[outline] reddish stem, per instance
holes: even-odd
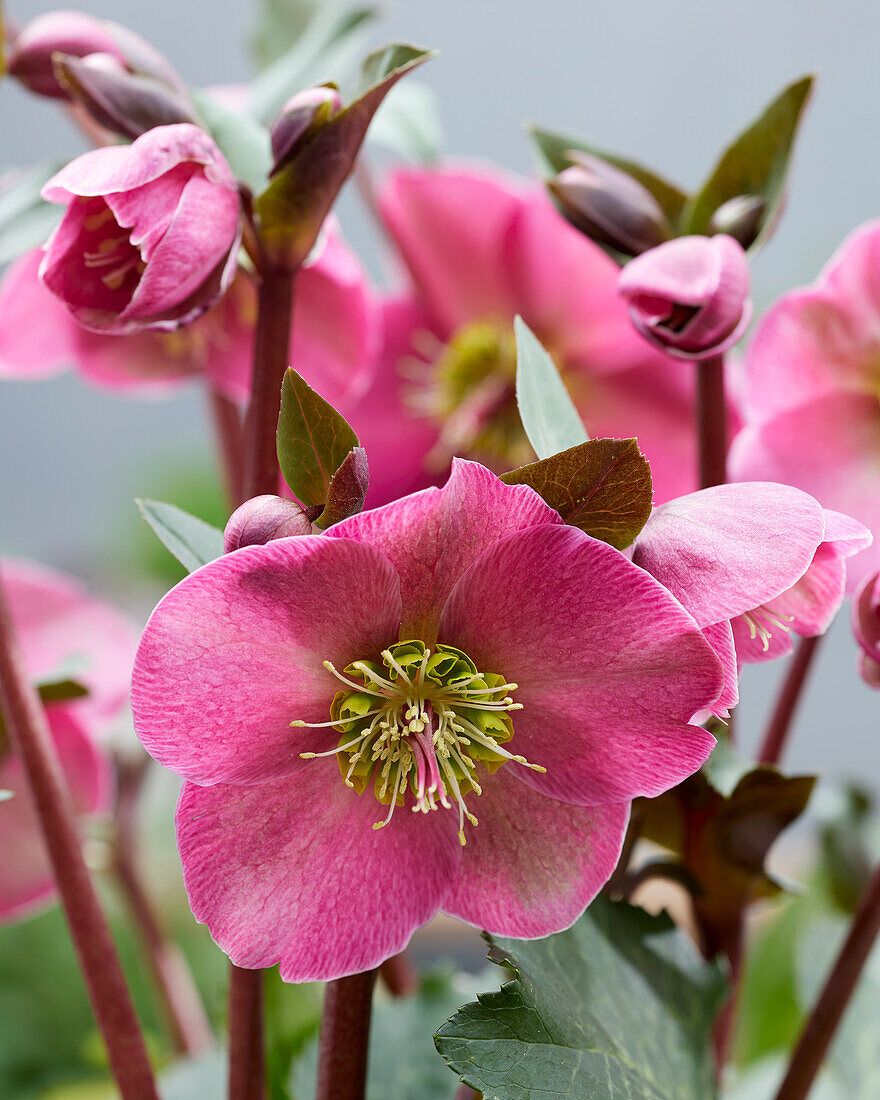
[[[775,765],[779,763],[786,745],[794,716],[804,685],[812,664],[821,636],[816,636],[799,640],[764,738],[758,757],[759,763]]]
[[[419,982],[418,974],[407,952],[403,951],[385,960],[379,967],[379,976],[390,994],[397,998],[409,996],[417,990]]]
[[[722,354],[696,362],[696,407],[698,446],[699,479],[700,489],[724,483],[726,479],[727,424],[724,377],[724,360]]]
[[[241,502],[241,496],[243,453],[242,420],[240,412],[235,403],[211,386],[209,390],[209,397],[216,438],[228,499],[233,509]]]
[[[377,971],[372,970],[338,979],[329,983],[326,988],[320,1039],[318,1075],[315,1100],[363,1100],[366,1081],[372,994]]]
[[[230,1060],[228,1090],[229,1100],[263,1100],[265,1092],[265,1073],[263,1043],[263,974],[261,970],[243,969],[231,964],[229,990],[229,1028]]]
[[[455,1096],[455,1100],[480,1100],[482,1094],[474,1090],[469,1086],[463,1083],[462,1083],[457,1090]]]
[[[880,866],[874,872],[864,891],[848,935],[796,1045],[785,1077],[776,1096],[776,1100],[802,1100],[807,1096],[820,1068],[870,952],[880,930]]]
[[[0,584],[0,708],[13,743],[19,752],[73,942],[95,1017],[107,1048],[110,1066],[123,1100],[157,1100],[157,1093],[143,1038],[109,928],[94,891],[83,858],[69,791],[60,768],[43,709],[25,674],[2,584]]]

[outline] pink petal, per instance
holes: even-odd
[[[20,760],[13,751],[0,759],[0,789],[11,790],[14,796],[0,805],[0,834],[4,853],[0,865],[0,923],[29,916],[53,898],[55,891],[54,879]],[[112,785],[110,764],[97,750],[69,708],[55,704],[47,710],[51,734],[63,773],[69,785],[77,813],[90,814],[107,807]]]
[[[734,441],[730,454],[731,475],[740,478],[760,477],[796,485],[810,493],[824,506],[855,518],[875,533],[880,532],[880,405],[875,397],[839,393],[822,397],[743,430]],[[880,568],[880,542],[876,542],[847,562],[847,592],[852,592],[862,577]]]
[[[372,824],[385,818],[387,811],[368,790],[361,796],[343,784],[336,760],[313,760],[298,775],[247,787],[184,785],[177,813],[178,843],[190,905],[197,920],[208,924],[212,937],[237,965],[254,969],[280,964],[282,979],[293,982],[331,979],[372,968],[404,948],[414,930],[431,919],[443,902],[460,858],[456,815],[442,810],[426,815],[411,813],[408,806],[397,807],[388,826],[375,831]]]
[[[443,903],[443,910],[491,933],[527,938],[546,936],[569,927],[591,902],[612,873],[618,859],[629,816],[629,803],[577,807],[553,800],[517,781],[512,765],[505,765],[494,775],[485,777],[482,795],[472,804],[480,825],[466,825],[467,843],[462,852],[461,867],[453,888]]]
[[[688,724],[690,717],[716,700],[724,685],[721,666],[695,622],[662,586],[612,548],[569,526],[544,525],[516,533],[490,546],[457,583],[446,604],[440,626],[439,639],[464,650],[483,672],[500,674],[518,685],[513,697],[524,707],[513,715],[514,735],[510,750],[547,769],[546,775],[512,763],[519,779],[550,797],[580,805],[627,801],[639,794],[654,796],[696,771],[710,752],[715,740],[704,730]]]
[[[442,489],[430,488],[389,505],[351,517],[328,530],[327,536],[355,540],[375,546],[392,562],[400,578],[403,607],[400,634],[401,639],[419,638],[432,646],[445,600],[463,572],[489,547],[509,533],[540,524],[562,524],[561,518],[528,486],[507,486],[478,463],[455,459],[449,480]]]
[[[129,239],[139,250],[144,261],[150,260],[157,246],[170,226],[187,185],[196,173],[201,171],[201,166],[190,161],[185,161],[156,179],[138,188],[106,195],[105,200],[119,225],[129,230]]]
[[[46,289],[37,276],[43,253],[37,249],[21,257],[9,266],[0,285],[0,377],[34,380],[53,376],[73,365],[78,327],[55,296]]]
[[[702,627],[750,611],[790,588],[806,571],[825,531],[822,508],[805,493],[787,486],[756,482],[715,486],[672,501],[655,509],[636,541],[633,561],[653,575],[679,599]]]
[[[77,667],[75,678],[89,688],[89,695],[76,702],[78,717],[105,721],[115,715],[126,700],[137,638],[134,624],[124,615],[108,604],[91,596],[74,578],[28,561],[3,557],[0,566],[15,628],[18,635],[27,672],[33,680],[41,680],[72,660],[82,660],[82,672]]]
[[[703,628],[704,636],[711,646],[722,666],[724,677],[723,690],[710,709],[712,713],[722,718],[729,717],[729,711],[739,700],[738,685],[739,671],[732,627],[730,620],[724,620]]]
[[[393,173],[386,182],[379,197],[381,216],[416,284],[445,335],[469,321],[496,317],[511,322],[517,309],[507,285],[502,248],[503,233],[522,201],[514,184],[501,174],[471,167],[465,171],[410,169]]]
[[[244,548],[210,563],[183,579],[159,604],[146,626],[137,655],[132,680],[132,704],[136,730],[145,748],[162,764],[196,783],[252,783],[297,772],[312,765],[298,753],[334,748],[340,736],[331,729],[290,729],[291,721],[326,722],[339,683],[321,664],[328,659],[340,670],[355,659],[373,659],[396,638],[401,609],[397,578],[389,562],[373,547],[323,536],[301,536]]]
[[[736,617],[731,622],[737,657],[739,664],[762,663],[786,656],[793,651],[793,643],[789,632],[781,627],[772,627],[771,633],[766,642],[756,633],[751,630],[747,620],[742,617]],[[771,606],[776,607],[777,601],[773,600]]]

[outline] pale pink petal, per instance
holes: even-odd
[[[386,506],[351,517],[331,528],[326,535],[366,543],[378,548],[394,566],[400,578],[403,607],[400,634],[401,639],[418,638],[431,645],[436,639],[437,627],[445,600],[463,572],[488,548],[505,535],[539,524],[562,524],[561,517],[528,486],[506,486],[496,476],[477,463],[455,459],[449,479],[442,489],[430,488]]]
[[[493,318],[511,322],[517,308],[508,288],[501,245],[506,228],[522,201],[515,185],[498,173],[471,167],[464,171],[409,169],[393,173],[383,185],[379,198],[382,218],[413,278],[445,336],[469,321]]]
[[[108,604],[91,596],[74,578],[28,561],[3,557],[0,569],[28,675],[37,682],[50,676],[70,662],[74,663],[74,678],[88,688],[89,695],[78,700],[76,706],[78,715],[105,721],[117,712],[126,699],[137,638],[135,625],[124,615]]]
[[[512,694],[523,709],[512,714],[514,734],[510,750],[547,769],[545,775],[514,763],[519,779],[551,797],[581,805],[625,801],[640,794],[654,796],[695,772],[710,752],[715,740],[703,729],[687,724],[692,715],[711,705],[723,689],[723,668],[690,615],[652,578],[611,547],[569,526],[541,525],[496,541],[459,580],[449,597],[440,623],[439,640],[465,650],[482,672],[499,674],[519,686]]]
[[[816,283],[847,306],[862,319],[866,330],[873,333],[874,341],[878,343],[878,327],[880,323],[880,219],[873,219],[861,225],[843,241],[822,271]]]
[[[388,809],[376,800],[370,787],[362,796],[344,785],[336,760],[313,760],[298,775],[247,787],[185,785],[177,811],[178,843],[190,905],[196,918],[209,926],[213,938],[238,966],[261,969],[280,963],[281,977],[287,981],[329,980],[372,968],[405,947],[413,931],[428,921],[441,906],[460,859],[456,814],[442,810],[426,815],[412,813],[409,806],[397,807],[388,826],[375,830],[373,824],[386,818]]]
[[[132,677],[132,704],[137,732],[145,748],[161,763],[196,783],[251,783],[289,774],[311,766],[299,753],[334,748],[340,736],[331,729],[291,729],[291,721],[328,722],[330,704],[340,684],[321,664],[329,659],[340,671],[353,660],[373,659],[396,638],[400,614],[398,580],[390,563],[373,547],[323,536],[302,536],[246,547],[203,566],[172,589],[153,612],[141,640]]]
[[[460,870],[452,890],[443,903],[444,911],[494,934],[528,938],[546,936],[569,927],[583,912],[613,872],[618,859],[629,816],[629,803],[575,807],[549,798],[518,781],[510,765],[505,765],[494,775],[484,777],[482,795],[471,805],[480,825],[465,825],[467,843],[463,850]]]
[[[77,332],[79,328],[55,296],[45,288],[37,276],[43,253],[39,249],[24,255],[9,266],[0,285],[0,377],[34,380],[53,376],[74,365]]]
[[[0,788],[14,792],[12,798],[0,803],[0,839],[4,853],[0,863],[0,922],[19,919],[32,914],[54,897],[55,888],[53,875],[20,760],[14,752],[8,752],[0,761]],[[78,813],[89,814],[108,807],[112,783],[110,765],[104,756],[99,753],[69,708],[55,704],[46,710],[50,731],[62,770],[69,785],[75,809]]]
[[[880,405],[876,397],[839,393],[824,396],[781,414],[765,422],[748,426],[736,438],[730,453],[732,475],[739,478],[761,478],[794,484],[812,494],[824,506],[855,518],[877,535],[880,531]],[[875,539],[874,544],[847,561],[847,592],[852,592],[861,578],[880,567],[880,540]]]
[[[633,560],[667,587],[703,627],[751,610],[789,589],[806,572],[824,532],[824,518],[821,506],[805,493],[788,486],[757,482],[716,486],[673,500],[655,509],[636,541]]]

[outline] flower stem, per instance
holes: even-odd
[[[403,951],[385,960],[379,967],[379,975],[389,993],[396,998],[405,997],[414,993],[418,987],[419,981],[418,974],[407,952]]]
[[[229,1071],[228,1094],[229,1100],[263,1100],[265,1092],[265,1074],[263,1044],[263,975],[261,970],[242,969],[231,963],[229,990]]]
[[[315,1100],[363,1100],[365,1093],[372,994],[377,971],[373,970],[341,978],[327,984],[325,995],[320,1041],[318,1075]]]
[[[785,1077],[776,1096],[776,1100],[803,1100],[807,1095],[821,1066],[862,970],[880,929],[880,867],[877,867],[865,888],[848,935],[796,1045]]]
[[[806,638],[800,638],[779,695],[759,753],[759,763],[775,765],[779,763],[786,745],[792,722],[804,685],[812,664],[821,636]]]
[[[297,272],[266,263],[261,273],[258,316],[256,328],[251,399],[244,425],[244,450],[242,488],[242,499],[246,500],[259,494],[277,494],[279,473],[276,444],[276,432],[283,378],[288,365],[292,320],[294,283]]]
[[[722,354],[696,362],[696,408],[698,443],[699,483],[701,489],[724,483],[726,479],[727,420],[724,384],[724,360]]]
[[[97,900],[83,857],[69,793],[56,757],[46,719],[38,697],[26,678],[2,584],[0,584],[0,709],[13,742],[19,752],[73,942],[98,1026],[106,1045],[111,1069],[123,1100],[157,1100],[157,1092],[142,1035],[107,921]]]
[[[238,407],[228,398],[212,386],[209,391],[209,398],[217,445],[221,462],[228,499],[233,509],[239,505],[241,495],[243,449],[241,416]]]

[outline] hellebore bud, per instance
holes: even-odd
[[[859,657],[859,671],[864,682],[873,688],[880,689],[880,572],[867,576],[857,590],[853,599],[852,620],[854,635],[862,651]]]
[[[185,94],[185,85],[166,59],[145,40],[128,29],[117,24],[75,11],[53,11],[37,17],[25,25],[13,40],[8,63],[9,72],[35,94],[62,99],[70,98],[69,90],[60,84],[52,55],[61,54],[76,58],[83,58],[93,54],[105,54],[115,59],[124,70],[141,75],[152,77]]]
[[[101,148],[79,156],[48,181],[41,193],[47,201],[67,205],[66,213],[47,244],[39,272],[41,280],[83,327],[99,332],[122,335],[148,329],[171,330],[196,319],[224,293],[234,278],[241,234],[239,190],[230,168],[213,140],[195,126],[185,123],[151,129],[129,145]]]
[[[244,502],[230,517],[224,532],[224,552],[228,553],[246,546],[264,544],[275,539],[312,533],[312,525],[302,507],[294,501],[272,495],[262,495]]]
[[[728,200],[716,209],[709,222],[708,231],[710,235],[725,234],[734,238],[744,249],[748,249],[757,239],[763,226],[767,207],[766,201],[759,196],[741,195]]]
[[[672,229],[660,205],[651,193],[630,175],[597,157],[578,151],[572,151],[567,154],[575,163],[548,182],[548,187],[563,214],[570,223],[593,240],[627,255],[635,256],[668,240],[672,235]]]
[[[677,358],[700,359],[720,353],[735,343],[743,333],[751,317],[752,307],[748,296],[750,281],[749,267],[741,245],[728,235],[688,236],[668,241],[630,261],[622,270],[618,282],[618,290],[628,303],[631,321],[639,333],[651,343]]]
[[[274,163],[269,177],[274,175],[290,162],[305,142],[326,122],[341,109],[342,101],[336,89],[329,85],[306,89],[292,96],[283,107],[271,129],[271,141]]]

